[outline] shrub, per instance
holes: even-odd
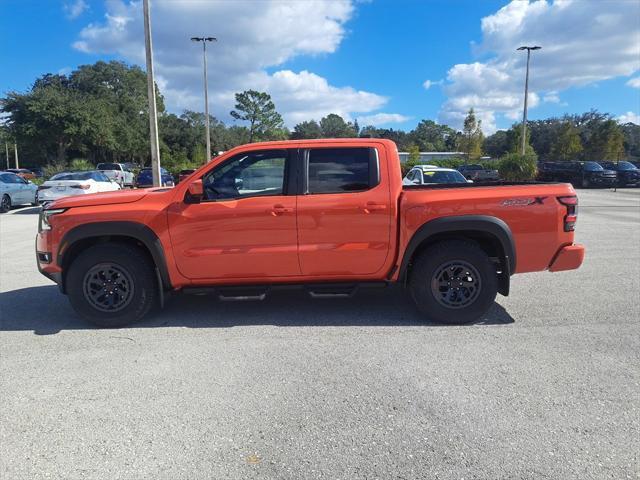
[[[500,158],[498,165],[498,170],[502,179],[508,181],[525,181],[534,179],[537,174],[537,156],[534,154],[528,154],[524,156],[516,153],[510,153]]]
[[[87,160],[85,159],[80,158],[76,158],[76,159],[71,160],[69,164],[69,169],[75,171],[92,170],[95,168],[93,164]]]
[[[47,164],[43,169],[43,178],[47,179],[56,174],[64,171],[68,170],[67,164],[64,162],[56,162],[51,164]]]

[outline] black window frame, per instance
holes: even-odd
[[[203,183],[203,188],[205,188],[204,182],[204,178],[210,174],[236,160],[241,156],[271,152],[285,152],[285,161],[283,185],[283,189],[281,194],[273,195],[268,195],[260,194],[229,198],[215,199],[208,199],[203,196],[199,203],[215,203],[231,201],[239,201],[250,198],[266,197],[287,196],[297,195],[295,178],[297,175],[292,170],[293,165],[298,163],[298,149],[286,148],[269,148],[271,149],[251,150],[237,153],[228,159],[203,173],[199,178]]]
[[[321,195],[362,193],[373,189],[380,185],[381,181],[380,172],[380,163],[378,149],[373,146],[323,146],[321,147],[315,147],[307,148],[302,151],[302,157],[301,168],[299,173],[300,181],[300,189],[301,195]],[[369,166],[369,183],[368,188],[356,190],[343,190],[324,192],[309,192],[309,160],[311,151],[324,150],[336,150],[338,149],[348,150],[351,149],[364,149],[368,150]]]

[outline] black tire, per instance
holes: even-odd
[[[430,319],[438,323],[455,324],[466,324],[479,319],[493,305],[497,292],[497,274],[486,253],[475,242],[452,240],[436,244],[421,253],[414,262],[410,273],[409,284],[410,293],[418,309]]]
[[[98,326],[114,328],[140,321],[158,301],[158,288],[154,267],[145,252],[136,247],[125,244],[110,243],[92,246],[79,254],[70,266],[66,281],[66,287],[70,301],[74,309],[79,315]],[[98,286],[101,281],[103,287]]]
[[[4,213],[8,212],[11,208],[11,199],[8,194],[5,194],[0,201],[0,213]]]

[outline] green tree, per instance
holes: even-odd
[[[448,144],[448,139],[455,134],[455,130],[446,125],[442,125],[430,120],[423,120],[418,123],[415,129],[411,131],[408,135],[410,141],[416,143],[421,151],[446,151],[454,145]]]
[[[585,149],[589,160],[610,160],[617,161],[624,157],[624,136],[620,127],[615,120],[609,119],[601,123],[590,137]]]
[[[292,133],[291,134],[291,139],[315,139],[322,138],[322,130],[319,124],[314,120],[301,122],[295,125]]]
[[[507,131],[507,137],[508,149],[509,153],[517,154],[521,154],[521,150],[522,146],[521,142],[522,136],[522,123],[518,124],[514,124],[511,129]],[[527,136],[527,142],[525,146],[525,155],[529,156],[531,155],[535,155],[536,153],[533,148],[529,142],[530,136]]]
[[[276,110],[275,105],[268,93],[250,90],[235,94],[236,103],[235,110],[229,112],[234,119],[245,121],[249,123],[249,142],[253,142],[256,139],[266,139],[276,131],[283,129],[283,120],[280,114]]]
[[[482,154],[482,146],[484,137],[481,128],[481,120],[477,120],[473,107],[471,108],[468,113],[464,121],[463,131],[460,140],[459,147],[467,156],[469,160],[478,159]]]
[[[493,158],[497,158],[506,154],[509,150],[508,135],[507,131],[503,130],[498,130],[493,134],[489,136],[484,139],[483,150],[485,153]]]
[[[568,120],[561,124],[557,137],[551,148],[551,155],[559,160],[566,161],[571,160],[575,160],[577,156],[581,153],[583,149],[578,129]]]
[[[323,138],[348,138],[357,136],[354,126],[350,123],[348,123],[339,115],[332,113],[321,119],[320,124]]]
[[[624,146],[626,155],[633,158],[640,158],[640,125],[635,124],[630,122],[625,124],[620,127],[623,133],[624,139]]]
[[[420,159],[420,149],[418,145],[414,144],[413,144],[409,147],[408,152],[409,150],[409,155],[408,162],[414,164],[416,164]]]

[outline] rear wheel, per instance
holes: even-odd
[[[0,213],[5,213],[9,211],[11,207],[11,199],[8,194],[5,194],[0,201]]]
[[[139,248],[124,244],[101,244],[89,248],[78,255],[69,268],[66,285],[71,303],[76,312],[94,324],[105,327],[119,327],[141,320],[150,310],[156,302],[158,297],[157,283],[153,266],[145,253]]]
[[[424,251],[414,263],[409,280],[410,293],[418,309],[430,319],[440,323],[455,324],[465,324],[478,319],[493,305],[497,292],[497,274],[486,253],[475,243],[466,241],[452,240],[437,244]]]

